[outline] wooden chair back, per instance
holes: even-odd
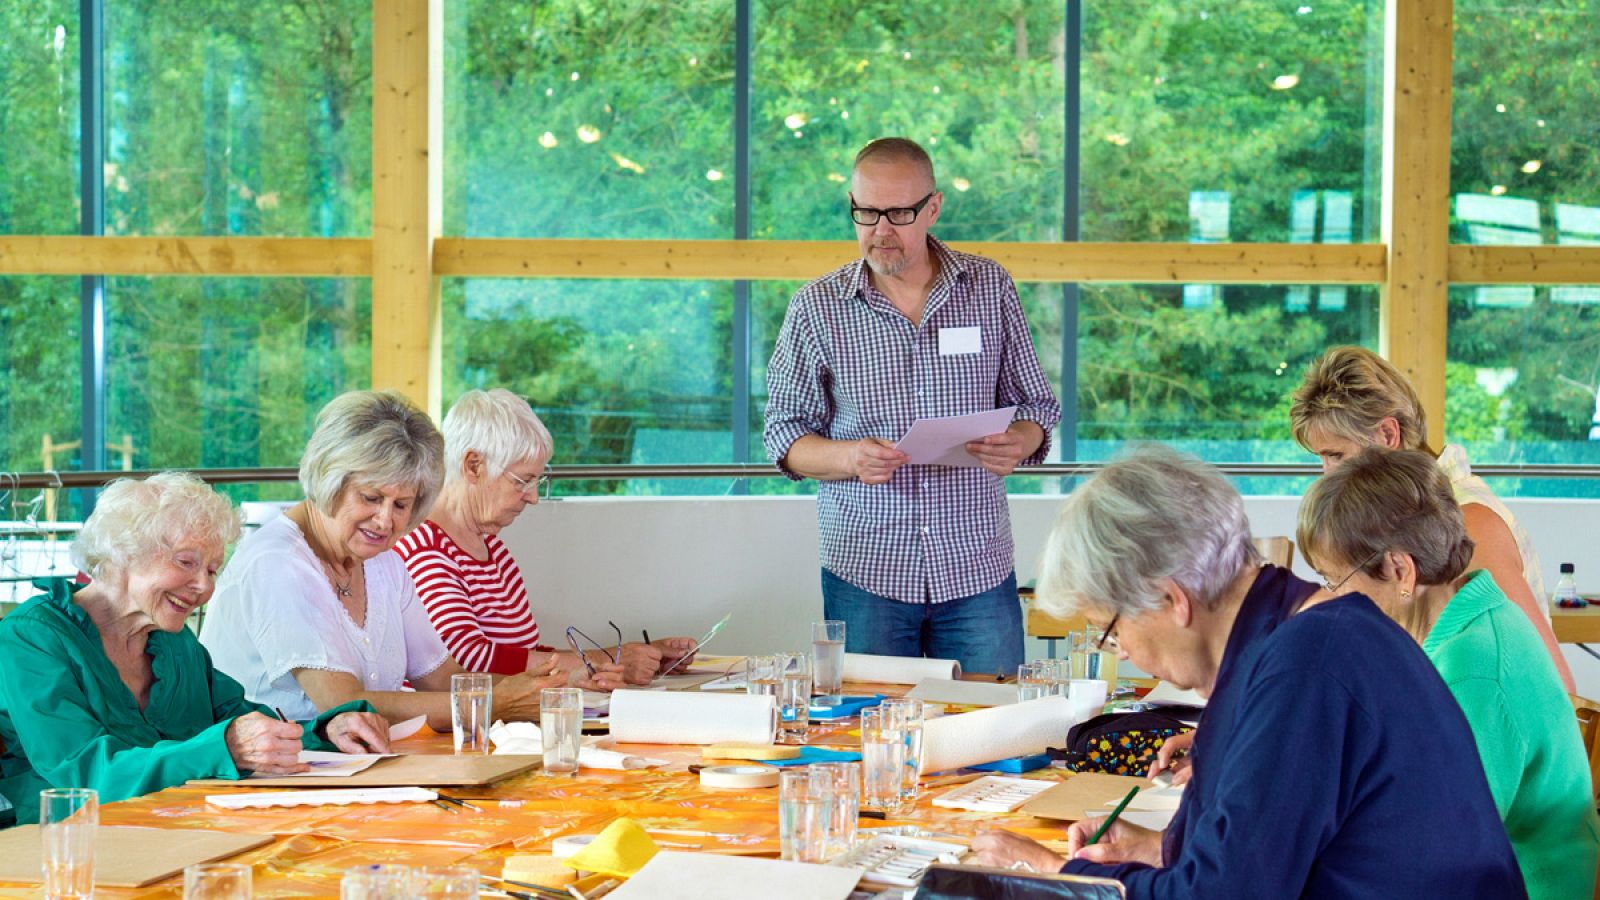
[[[1253,542],[1264,560],[1268,562],[1283,568],[1291,568],[1294,551],[1294,544],[1290,538],[1283,536],[1253,538]]]
[[[1569,695],[1569,699],[1573,705],[1585,752],[1589,762],[1592,782],[1596,795],[1596,799],[1600,801],[1600,703],[1577,695]]]

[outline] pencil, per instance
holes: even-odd
[[[1139,791],[1140,786],[1134,786],[1130,790],[1096,831],[1085,846],[1092,846],[1101,839]]]
[[[469,809],[475,812],[482,812],[480,808],[463,800],[440,793],[435,796],[442,801]]]
[[[452,814],[459,814],[459,810],[437,799],[435,799],[429,802],[441,809]]]
[[[279,707],[273,707],[273,711],[281,721],[288,722],[289,720],[287,717]]]

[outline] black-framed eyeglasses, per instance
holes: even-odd
[[[521,490],[524,499],[531,497],[536,500],[549,495],[550,478],[548,474],[542,474],[530,481],[521,477],[508,469],[503,473],[514,482]]]
[[[582,647],[578,641],[580,637],[602,653],[614,664],[620,664],[622,646],[623,642],[622,631],[614,622],[608,621],[608,625],[616,632],[616,648],[608,649],[583,632],[575,626],[569,626],[566,630],[566,638],[570,646],[577,654],[591,675],[595,672],[593,665],[589,662]]]
[[[857,206],[852,195],[850,213],[852,220],[857,224],[864,226],[875,226],[881,217],[886,217],[891,224],[899,226],[909,225],[915,221],[920,212],[930,201],[936,191],[928,194],[912,206],[885,209]]]
[[[1330,594],[1337,594],[1341,587],[1357,574],[1363,571],[1372,561],[1385,552],[1385,548],[1380,548],[1367,557],[1336,583],[1331,582],[1324,576],[1323,585]]]
[[[1114,652],[1119,649],[1119,644],[1114,633],[1117,626],[1120,620],[1120,612],[1113,616],[1113,619],[1108,623],[1096,645],[1096,650],[1103,650],[1109,645]]]

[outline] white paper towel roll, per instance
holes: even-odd
[[[1049,745],[1062,746],[1072,723],[1072,705],[1065,697],[1053,696],[1016,704],[927,720],[923,732],[923,770],[928,772],[941,771],[1043,752]]]
[[[694,744],[699,745],[731,741],[769,744],[773,742],[778,722],[778,715],[774,696],[665,691],[618,690],[612,694],[610,710],[610,731],[613,741],[620,743]]]
[[[959,677],[961,672],[959,661],[951,660],[844,653],[843,680],[848,681],[893,684],[916,684],[924,678],[952,679]]]

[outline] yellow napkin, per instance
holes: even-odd
[[[645,830],[631,819],[619,818],[606,827],[592,842],[564,861],[567,866],[581,871],[596,872],[624,878],[631,877],[659,852],[659,848]]]

